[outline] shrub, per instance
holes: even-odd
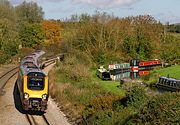
[[[180,93],[176,92],[177,93],[169,93],[161,94],[149,101],[139,114],[133,119],[130,121],[135,121],[139,123],[140,124],[175,124],[179,124],[180,118]]]
[[[8,58],[9,60],[10,57],[11,56],[2,51],[0,51],[0,56],[1,54],[0,59],[0,64],[2,64],[6,62]]]
[[[101,110],[99,111],[94,114],[92,114],[94,115],[87,120],[84,120],[84,124],[91,125],[113,125],[114,123],[114,115],[113,111],[109,110]]]
[[[136,86],[130,90],[127,94],[127,96],[126,94],[127,99],[126,105],[128,106],[131,106],[137,109],[138,109],[143,106],[147,99],[146,95],[145,94],[145,90],[141,87]]]

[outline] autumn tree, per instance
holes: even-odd
[[[43,20],[42,26],[45,33],[46,40],[46,44],[50,44],[48,45],[53,44],[60,42],[62,39],[62,29],[59,22],[54,20],[45,20],[44,22]]]

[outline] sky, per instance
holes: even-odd
[[[25,0],[27,1],[33,1],[37,3],[38,3],[38,5],[42,7],[44,12],[45,12],[45,19],[59,19],[64,20],[62,19],[70,18],[72,14],[77,14],[79,15],[83,13],[86,13],[91,15],[95,13],[95,11],[105,12],[109,14],[113,14],[114,16],[121,17],[133,16],[142,15],[148,15],[146,14],[153,16],[157,20],[162,21],[160,22],[165,23],[169,22],[170,24],[175,23],[180,23],[180,0]],[[14,5],[18,5],[24,1],[24,0],[8,0]]]

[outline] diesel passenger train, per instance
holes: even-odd
[[[37,51],[25,57],[21,60],[20,65],[18,77],[18,88],[20,95],[20,97],[22,104],[24,110],[29,110],[44,111],[47,109],[47,105],[49,93],[49,89],[48,76],[38,67],[40,67],[38,63],[38,58],[44,54],[46,52],[41,51]]]

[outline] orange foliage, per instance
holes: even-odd
[[[46,39],[46,43],[49,44],[53,44],[61,41],[62,37],[62,31],[63,29],[61,27],[59,22],[54,20],[45,20],[42,24],[43,29],[45,33]]]

